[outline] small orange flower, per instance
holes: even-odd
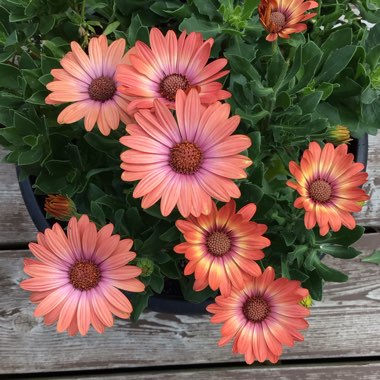
[[[368,200],[369,196],[359,187],[366,182],[368,174],[361,171],[365,168],[363,164],[353,162],[354,156],[347,153],[347,144],[341,144],[335,150],[333,144],[327,143],[322,150],[317,142],[311,142],[308,149],[303,153],[300,166],[293,161],[289,162],[289,169],[296,179],[297,183],[290,180],[286,182],[288,186],[298,191],[300,196],[294,203],[295,208],[305,208],[305,225],[307,229],[312,229],[317,223],[320,228],[320,235],[323,236],[327,234],[330,228],[336,232],[341,228],[342,224],[350,229],[355,228],[356,223],[351,213],[361,211],[362,205],[358,202]]]
[[[307,29],[307,25],[301,22],[314,17],[318,13],[309,13],[305,14],[306,11],[318,7],[318,3],[315,1],[293,0],[261,0],[258,8],[260,19],[260,21],[269,34],[266,38],[267,41],[275,41],[279,36],[283,38],[289,38],[289,35],[293,33],[298,33]]]
[[[307,289],[302,288],[299,281],[291,280],[284,278],[275,279],[275,273],[272,267],[267,267],[261,275],[246,283],[243,290],[232,289],[230,297],[220,296],[216,297],[215,302],[207,307],[207,311],[214,314],[211,319],[211,323],[223,323],[221,330],[222,337],[217,345],[223,346],[233,339],[232,352],[244,354],[247,364],[251,364],[256,360],[262,362],[268,359],[273,363],[277,362],[282,353],[282,345],[293,346],[295,341],[303,341],[303,337],[299,330],[308,328],[308,323],[304,318],[310,315],[310,310],[298,303],[309,294]]]
[[[44,206],[44,210],[52,216],[58,220],[66,221],[70,219],[71,216],[75,215],[76,211],[76,208],[74,203],[69,197],[61,195],[49,195],[45,200]]]
[[[241,289],[245,286],[245,282],[250,280],[251,276],[261,276],[261,269],[255,261],[264,258],[262,249],[270,245],[270,240],[261,235],[267,231],[267,226],[250,221],[256,211],[256,206],[252,203],[246,205],[236,213],[236,202],[232,200],[218,211],[214,202],[212,206],[212,212],[208,215],[202,215],[196,218],[192,216],[185,220],[177,220],[176,226],[184,235],[186,242],[177,245],[173,250],[178,253],[184,253],[189,262],[184,270],[184,274],[188,275],[195,272],[194,290],[201,291],[209,285],[213,290],[220,288],[221,294],[229,296],[232,286]]]

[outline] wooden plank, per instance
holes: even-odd
[[[36,229],[27,211],[21,195],[14,165],[0,163],[0,247],[8,246],[11,244],[25,244],[36,238]],[[0,146],[0,161],[5,155],[4,149]]]
[[[363,187],[371,197],[371,198],[363,208],[361,212],[356,215],[357,223],[366,226],[380,227],[380,154],[380,132],[376,136],[369,136],[369,145],[368,160],[367,171],[369,175],[368,181]]]
[[[71,338],[63,334],[57,334],[54,327],[44,327],[41,322],[33,317],[34,306],[28,300],[28,294],[19,288],[19,282],[26,277],[22,271],[22,258],[30,255],[25,251],[2,251],[0,257],[0,373],[29,373],[91,369],[148,367],[152,366],[202,364],[230,362],[242,362],[242,357],[231,355],[231,346],[217,347],[220,326],[210,324],[208,315],[196,316],[165,314],[146,311],[138,322],[117,320],[114,327],[101,336],[91,331],[88,336]],[[285,349],[283,359],[299,359],[380,356],[380,297],[379,266],[361,262],[359,258],[347,261],[327,258],[325,262],[350,275],[350,282],[342,284],[329,284],[326,288],[323,303],[316,303],[309,319],[310,327],[305,333],[305,341],[297,344],[291,349]],[[380,234],[371,234],[363,237],[358,245],[367,254],[380,245]]]
[[[308,365],[257,365],[242,367],[198,369],[149,372],[138,373],[138,372],[113,375],[107,375],[107,373],[100,375],[93,375],[85,376],[75,375],[59,377],[60,380],[112,380],[137,379],[154,380],[166,378],[165,380],[188,380],[192,379],[203,380],[228,380],[232,379],[247,380],[257,379],[264,380],[318,380],[322,379],[327,380],[351,380],[355,379],[366,380],[378,380],[380,377],[380,362],[359,362],[355,364],[346,363],[338,364]],[[43,377],[47,380],[57,379],[57,377]]]

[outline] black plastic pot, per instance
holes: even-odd
[[[206,312],[205,307],[213,302],[211,299],[199,304],[193,304],[176,295],[152,295],[149,300],[148,308],[153,311],[180,314],[201,314]],[[21,192],[28,211],[35,225],[40,232],[43,232],[46,228],[50,228],[51,224],[46,220],[44,210],[43,212],[44,197],[42,196],[35,195],[32,188],[32,184],[29,178],[19,183]],[[355,155],[355,160],[364,164],[365,168],[367,166],[368,152],[368,135],[358,140],[354,139],[349,146],[349,151]]]

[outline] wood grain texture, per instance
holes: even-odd
[[[265,380],[321,380],[376,380],[380,379],[380,362],[361,362],[356,364],[344,363],[337,365],[287,365],[283,366],[279,365],[256,365],[248,367],[198,369],[164,372],[166,371],[137,373],[125,373],[117,375],[110,375],[80,376],[60,377],[59,380],[122,380],[126,379],[147,380],[155,380],[159,379],[172,380],[188,380],[192,379],[203,380],[228,380],[232,379],[247,380],[252,380],[256,379]],[[44,379],[48,380],[57,379],[57,378],[49,377]]]
[[[366,226],[380,227],[380,132],[376,136],[369,136],[369,142],[368,163],[367,167],[368,177],[368,182],[363,187],[370,196],[371,198],[365,205],[360,213],[356,214],[355,218],[359,224]]]
[[[54,327],[44,327],[41,322],[33,317],[34,306],[28,301],[28,294],[19,288],[19,282],[26,277],[22,271],[22,258],[31,255],[25,251],[1,251],[0,259],[0,373],[29,373],[57,371],[144,367],[155,366],[201,364],[230,362],[243,363],[242,356],[232,356],[230,346],[217,348],[220,326],[209,324],[209,316],[192,316],[145,312],[137,323],[127,321],[117,320],[114,327],[101,336],[91,331],[88,336],[71,338],[64,334],[57,334]],[[312,314],[309,319],[310,327],[305,333],[305,341],[297,344],[291,349],[285,349],[282,359],[302,359],[380,356],[380,284],[379,279],[380,267],[374,264],[364,263],[357,259],[348,261],[326,258],[326,263],[350,275],[350,282],[342,284],[330,284],[326,286],[324,300],[313,307]],[[368,253],[380,246],[380,234],[365,235],[357,246]]]
[[[25,244],[32,240],[35,240],[36,234],[36,229],[27,211],[21,195],[14,165],[8,164],[0,163],[0,248],[12,244]],[[4,149],[0,146],[0,161],[5,155]]]

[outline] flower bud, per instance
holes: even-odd
[[[340,125],[338,125],[328,129],[327,132],[326,140],[332,143],[336,146],[342,144],[346,144],[353,140],[351,139],[350,135],[350,132],[348,128],[344,126]]]
[[[139,258],[137,261],[137,266],[141,268],[142,270],[141,276],[144,277],[148,277],[153,273],[154,269],[154,262],[147,258]]]
[[[72,216],[76,215],[76,207],[73,201],[69,197],[61,195],[48,195],[45,201],[44,205],[44,209],[47,213],[55,218],[55,219],[63,221],[68,221]]]

